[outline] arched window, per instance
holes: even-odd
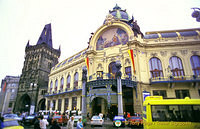
[[[77,71],[74,75],[74,89],[78,89],[78,73]]]
[[[52,91],[53,87],[53,82],[51,80],[50,87],[50,93]]]
[[[54,91],[56,92],[57,90],[58,84],[58,80],[56,78],[55,85]]]
[[[184,76],[184,72],[182,62],[180,58],[176,56],[174,56],[170,58],[169,62],[171,70],[173,76]]]
[[[159,58],[155,57],[154,57],[149,60],[149,64],[151,76],[152,78],[157,77],[163,77],[163,71],[161,62]]]
[[[67,88],[70,88],[70,85],[71,77],[72,76],[68,75],[67,80]]]
[[[109,79],[115,79],[115,77],[117,70],[116,66],[116,62],[111,62],[109,65],[109,77],[108,75]]]
[[[63,90],[64,82],[64,78],[62,76],[60,86],[60,90]]]
[[[195,55],[191,57],[190,60],[193,72],[193,74],[198,76],[199,74],[200,76],[200,56]]]

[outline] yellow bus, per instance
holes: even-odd
[[[185,97],[185,99],[165,99],[164,100],[162,96],[150,96],[146,97],[144,102],[143,105],[143,121],[144,129],[200,129],[200,99],[190,99],[189,97]]]

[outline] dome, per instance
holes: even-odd
[[[116,5],[111,12],[110,10],[109,13],[116,18],[122,20],[123,21],[127,21],[131,20],[131,19],[126,11],[127,10],[122,10],[116,3]]]

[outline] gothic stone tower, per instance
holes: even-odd
[[[58,63],[58,59],[60,56],[60,47],[58,50],[53,48],[52,42],[51,25],[52,24],[46,24],[44,28],[38,41],[36,45],[29,45],[29,41],[27,44],[25,50],[25,58],[24,65],[22,71],[22,73],[20,79],[18,92],[14,111],[17,112],[28,112],[32,113],[34,111],[44,110],[45,108],[45,100],[44,95],[47,91],[48,85],[48,73],[49,75],[51,69],[54,65]]]

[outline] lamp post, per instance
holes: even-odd
[[[193,8],[191,8],[195,11],[192,13],[192,17],[197,19],[195,20],[198,22],[200,22],[200,8],[195,8],[197,7]]]

